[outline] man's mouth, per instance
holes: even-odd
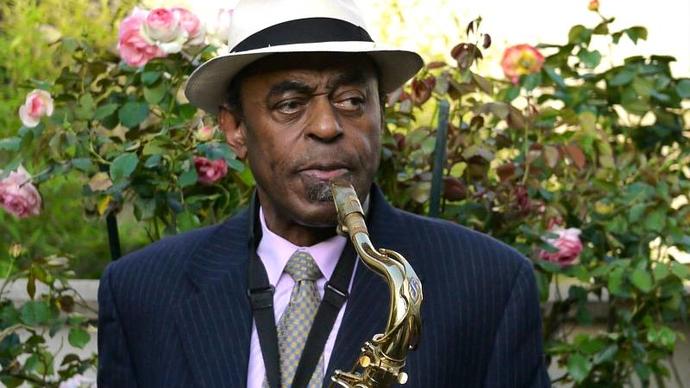
[[[334,178],[342,176],[348,173],[350,171],[345,168],[323,168],[317,167],[315,168],[309,168],[301,171],[301,173],[309,177],[320,180],[329,181]]]

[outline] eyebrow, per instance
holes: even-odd
[[[287,92],[295,92],[305,94],[313,94],[316,89],[315,87],[305,84],[304,82],[292,80],[287,80],[279,82],[278,84],[272,86],[268,94],[269,97],[274,96],[281,95]]]
[[[268,97],[281,95],[288,92],[295,92],[310,95],[315,93],[316,87],[307,84],[301,81],[295,80],[284,80],[272,86],[268,93]],[[332,90],[343,85],[364,85],[366,82],[366,78],[364,72],[359,69],[351,69],[337,75],[336,77],[327,84],[327,89]]]

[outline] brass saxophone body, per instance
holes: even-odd
[[[404,257],[395,251],[384,249],[375,249],[370,240],[364,218],[364,214],[356,193],[350,184],[339,182],[331,182],[331,188],[337,211],[340,231],[348,234],[362,262],[370,269],[382,277],[389,287],[390,305],[387,324],[383,333],[377,334],[363,345],[359,358],[350,372],[336,371],[332,378],[331,387],[360,388],[387,387],[397,383],[404,384],[409,377],[404,370],[407,353],[416,349],[421,329],[421,305],[423,297],[421,283],[415,272]]]

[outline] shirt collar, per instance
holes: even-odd
[[[259,215],[262,231],[262,237],[257,248],[257,254],[261,259],[266,269],[270,285],[276,285],[289,259],[295,251],[300,250],[307,252],[313,257],[320,270],[326,279],[330,279],[344,247],[347,241],[345,237],[337,235],[314,245],[307,247],[302,247],[295,245],[289,241],[271,231],[266,224],[262,206],[259,210]]]

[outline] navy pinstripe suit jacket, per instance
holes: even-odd
[[[244,211],[224,223],[164,239],[108,265],[101,280],[99,292],[99,359],[98,388],[152,387],[245,387],[252,318],[247,296],[248,214]],[[392,208],[374,187],[368,224],[374,246],[397,250],[408,259],[422,281],[424,290],[423,327],[419,349],[408,356],[409,387],[547,387],[549,382],[542,356],[541,327],[537,292],[531,264],[517,252],[492,238],[448,222],[417,216]],[[387,285],[376,275],[360,265],[356,272],[352,291],[326,375],[330,376],[335,368],[349,370],[359,353],[360,346],[383,328],[387,319],[388,303]]]

